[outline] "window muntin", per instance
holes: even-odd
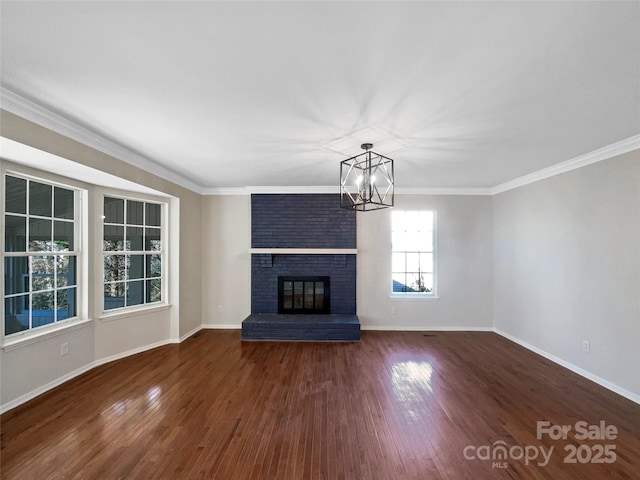
[[[79,192],[75,189],[38,180],[7,174],[4,178],[5,193],[4,210],[4,246],[3,250],[4,282],[4,336],[9,336],[76,317],[78,313],[77,299],[78,295],[77,273],[78,257],[78,217],[77,213]]]
[[[103,224],[104,303],[103,307],[104,311],[163,302],[163,269],[164,259],[162,214],[163,204],[125,198],[104,197]]]
[[[427,296],[433,296],[435,291],[435,211],[407,211],[393,210],[392,215],[392,257],[391,261],[392,271],[392,294],[421,294]]]

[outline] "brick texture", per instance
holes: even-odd
[[[330,276],[330,314],[356,314],[356,255],[274,255],[272,267],[264,267],[259,255],[252,255],[251,278],[251,297],[252,313],[278,313],[278,276]],[[344,257],[344,266],[336,266],[335,257]]]
[[[251,199],[252,209],[252,248],[356,248],[356,212],[339,208],[339,195],[275,194],[254,194]],[[275,255],[253,254],[251,268],[251,313],[278,313],[278,276],[330,276],[330,314],[356,314],[356,255]]]
[[[356,211],[340,209],[340,195],[326,194],[254,194],[251,198],[252,220],[252,248],[356,248]]]

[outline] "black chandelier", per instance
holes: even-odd
[[[341,162],[340,167],[340,182],[341,208],[363,211],[367,211],[393,207],[394,203],[394,177],[393,160],[389,158],[372,151],[373,144],[365,143],[360,146],[366,152],[350,158]]]

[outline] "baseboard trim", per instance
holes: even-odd
[[[234,330],[238,330],[242,328],[242,324],[203,324],[201,329],[215,329]]]
[[[89,364],[75,370],[58,378],[23,395],[0,406],[0,415],[27,402],[36,397],[45,393],[74,378],[87,372],[95,367],[94,362]]]
[[[189,338],[197,333],[203,328],[202,326],[198,326],[187,333],[183,335],[178,339],[174,339],[171,343],[181,343],[188,338]]]
[[[171,339],[161,341],[157,342],[140,347],[135,348],[130,350],[106,357],[97,360],[93,362],[93,366],[95,367],[131,356],[140,353],[159,347],[175,343]]]
[[[541,349],[532,345],[497,328],[492,329],[497,334],[535,353],[581,376],[640,405],[640,396],[594,374]]]
[[[96,360],[86,365],[55,379],[50,382],[16,398],[4,404],[0,405],[0,415],[27,402],[61,385],[66,382],[87,372],[99,366],[127,357],[153,349],[162,346],[176,342],[169,340],[165,340],[157,342]]]
[[[378,331],[446,331],[459,332],[468,331],[493,332],[543,357],[640,405],[640,396],[594,374],[528,343],[497,328],[491,327],[447,327],[387,326],[369,325],[371,326],[361,326],[361,330]],[[241,329],[241,325],[233,324],[205,324],[181,336],[179,340],[171,339],[160,341],[103,358],[92,362],[52,381],[0,406],[0,415],[25,403],[68,381],[97,367],[120,359],[166,345],[180,343],[193,335],[202,329],[229,329],[236,330]]]
[[[442,326],[399,326],[395,325],[391,326],[365,325],[361,325],[361,330],[378,331],[405,331],[412,332],[435,331],[441,331],[462,332],[466,331],[471,332],[492,332],[494,331],[493,327],[468,327],[460,326],[462,327]]]

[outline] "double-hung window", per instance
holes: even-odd
[[[7,173],[4,180],[5,193],[4,204],[4,335],[8,336],[28,331],[74,318],[78,315],[78,294],[77,271],[79,251],[79,191],[73,188]]]
[[[104,200],[103,219],[104,311],[163,302],[163,273],[165,269],[163,242],[163,204],[125,198],[121,198],[106,196]]]
[[[434,296],[435,292],[435,211],[407,211],[393,210],[392,218],[392,294],[415,294],[427,296]]]

